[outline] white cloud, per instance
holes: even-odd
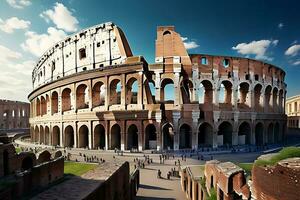
[[[283,23],[279,23],[278,26],[279,29],[281,29],[285,26],[284,25]]]
[[[256,59],[272,61],[274,59],[266,55],[267,54],[267,50],[271,45],[275,46],[277,45],[279,41],[277,40],[260,40],[258,41],[253,41],[249,43],[241,43],[231,48],[239,53],[247,56],[254,55]]]
[[[294,62],[293,61],[292,65],[300,65],[300,60],[298,60]]]
[[[25,33],[26,39],[26,41],[25,42],[21,44],[21,46],[23,49],[23,50],[31,53],[36,56],[41,56],[46,50],[52,46],[57,42],[58,42],[64,38],[66,37],[66,33],[62,30],[59,30],[53,27],[49,27],[46,34],[38,34],[35,32],[33,32],[29,31]]]
[[[74,32],[78,30],[78,20],[71,14],[73,13],[69,11],[67,7],[65,7],[62,3],[58,3],[58,1],[53,8],[45,11],[40,14],[41,17],[45,19],[48,24],[50,21],[50,20],[58,27],[56,28],[62,29],[68,32]]]
[[[12,33],[15,31],[13,30],[22,29],[26,29],[30,26],[31,22],[29,21],[23,20],[16,17],[12,17],[4,21],[1,18],[0,21],[0,29],[5,32],[8,33]]]
[[[293,45],[290,47],[285,51],[285,55],[290,56],[296,56],[300,50],[300,45],[298,44],[294,44],[296,45]]]
[[[21,9],[30,5],[31,5],[31,1],[29,0],[6,0],[9,5],[14,8]]]
[[[199,48],[197,47],[201,46],[194,41],[188,41],[188,38],[186,37],[181,37],[182,41],[183,41],[184,45],[187,50],[192,49]]]
[[[9,99],[16,100],[27,101],[27,96],[32,89],[31,80],[31,73],[33,69],[35,62],[31,60],[24,60],[22,54],[18,52],[8,48],[0,44],[0,61],[1,65],[0,67],[1,71],[0,76],[0,99]]]

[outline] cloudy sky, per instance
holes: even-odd
[[[100,23],[111,21],[121,27],[125,33],[135,55],[143,55],[149,63],[154,63],[156,27],[160,25],[174,25],[181,36],[190,53],[201,53],[227,55],[256,58],[282,67],[287,72],[286,81],[288,88],[288,96],[300,94],[300,22],[300,2],[296,0],[287,0],[283,1],[275,0],[234,0],[222,1],[212,0],[202,1],[198,0],[192,1],[187,0],[183,1],[168,0],[162,1],[156,0],[150,1],[130,0],[126,1],[122,0],[111,1],[87,0],[44,1],[28,0],[1,0],[0,5],[0,98],[5,99],[27,101],[27,96],[32,88],[31,73],[35,63],[40,55],[54,43],[79,30]]]

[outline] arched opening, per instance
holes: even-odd
[[[57,113],[58,113],[58,93],[55,91],[54,91],[51,96],[52,111],[52,114]]]
[[[94,107],[106,105],[105,104],[106,89],[105,86],[103,82],[97,82],[94,86],[92,90],[92,106]]]
[[[74,147],[74,132],[73,127],[69,125],[69,127],[68,125],[65,129],[65,147],[72,147],[70,148]]]
[[[60,145],[60,130],[58,126],[55,126],[53,127],[52,136],[53,134],[52,139],[52,145],[56,146],[59,145]]]
[[[22,160],[22,163],[21,168],[24,170],[28,170],[32,168],[33,166],[33,162],[32,157],[28,157],[30,156],[26,157]]]
[[[88,87],[84,84],[82,84],[78,86],[76,92],[76,103],[77,109],[84,109],[89,107],[89,102]]]
[[[277,111],[278,105],[278,90],[279,89],[275,88],[274,87],[272,96],[273,98],[273,110],[276,111]]]
[[[265,107],[267,110],[268,112],[270,109],[270,103],[271,97],[272,87],[269,85],[268,85],[265,90]]]
[[[138,92],[138,82],[136,78],[132,78],[130,79],[129,79],[126,85],[126,100],[127,104],[137,104]]]
[[[113,79],[115,80],[111,81],[110,86],[110,105],[119,104],[121,104],[121,83],[119,79]]]
[[[247,145],[251,144],[251,127],[249,123],[248,122],[244,122],[240,124],[238,132],[238,144],[247,144]]]
[[[224,104],[231,104],[232,92],[232,85],[230,81],[222,81],[221,86],[220,84],[219,95],[219,103]]]
[[[180,136],[179,141],[179,148],[182,149],[191,148],[192,144],[192,137],[191,137],[192,135],[190,126],[186,124],[184,124],[180,127],[179,136]]]
[[[49,127],[47,125],[45,128],[45,144],[48,145],[49,145],[50,135]]]
[[[41,99],[41,114],[42,116],[46,114],[47,112],[47,106],[45,98],[42,96]]]
[[[166,149],[173,149],[174,141],[174,136],[173,127],[168,123],[163,126],[163,148]]]
[[[145,133],[145,149],[156,149],[157,145],[157,139],[156,132],[156,128],[154,124],[149,124],[146,126]]]
[[[120,149],[121,147],[121,129],[119,125],[117,124],[116,124],[112,126],[111,131],[111,149]]]
[[[46,150],[44,151],[43,152],[39,154],[37,161],[38,165],[39,164],[50,161],[51,159],[51,153],[50,155],[49,151]]]
[[[150,81],[148,82],[151,93],[152,98],[153,102],[155,102],[155,98],[156,90],[155,85],[153,81]]]
[[[164,79],[161,83],[161,101],[166,103],[167,104],[174,104],[175,96],[174,87],[174,83],[172,79]]]
[[[39,140],[40,144],[45,144],[45,136],[44,129],[41,125],[40,128],[40,142]]]
[[[270,123],[268,127],[268,134],[267,139],[268,137],[268,143],[270,144],[274,143],[274,127],[273,123]]]
[[[277,143],[280,141],[281,141],[280,138],[280,126],[278,122],[275,123],[274,134],[274,142]]]
[[[40,137],[39,133],[39,129],[37,125],[35,128],[35,129],[34,133],[35,132],[34,136],[34,140],[35,142],[39,142],[39,135]]]
[[[192,101],[193,89],[193,84],[190,80],[186,79],[181,82],[181,91],[182,95],[183,103],[190,103]]]
[[[104,149],[105,147],[105,129],[103,125],[99,124],[95,127],[94,132],[94,147],[97,148]]]
[[[71,89],[67,88],[65,88],[62,92],[62,110],[63,112],[71,110]]]
[[[258,84],[254,87],[254,106],[256,111],[260,111],[262,109],[261,102],[261,95],[262,85]]]
[[[4,176],[8,175],[9,173],[9,154],[7,150],[4,150],[3,153],[3,170]]]
[[[206,80],[205,80],[201,82],[198,89],[198,95],[199,103],[210,104],[212,103],[213,97],[213,87],[210,81]]]
[[[264,134],[264,128],[262,123],[258,123],[257,125],[256,123],[255,130],[255,139],[256,145],[263,145],[264,142],[263,137],[264,137],[263,132]]]
[[[218,142],[219,144],[228,145],[232,145],[232,133],[233,129],[231,124],[230,123],[225,121],[226,122],[222,122],[219,126],[218,131]]]
[[[198,135],[198,145],[199,147],[208,146],[212,146],[213,144],[213,127],[208,123],[205,122],[201,124],[199,128]]]
[[[250,103],[250,99],[248,93],[249,95],[249,87],[250,87],[248,83],[244,82],[239,85],[238,96],[239,97],[238,102],[238,106],[241,108],[249,108]]]
[[[37,98],[36,103],[36,116],[40,116],[41,112],[40,113],[41,109],[41,103],[39,99],[40,98]]]
[[[136,125],[133,124],[129,126],[127,136],[128,134],[127,139],[127,149],[138,149],[138,129]]]
[[[79,129],[79,143],[78,147],[80,148],[84,148],[88,147],[89,143],[89,131],[87,126],[86,125],[82,125]]]

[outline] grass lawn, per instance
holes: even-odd
[[[251,171],[252,169],[253,163],[238,163],[237,165],[243,169],[245,170],[245,172],[249,175],[251,175]]]
[[[261,166],[274,165],[278,162],[285,159],[290,158],[296,157],[300,157],[300,148],[298,147],[286,147],[288,148],[283,148],[279,153],[275,155],[268,160],[258,160],[254,163],[257,165]]]
[[[64,174],[66,175],[70,175],[79,176],[97,167],[97,165],[95,164],[91,164],[75,162],[65,162],[64,165]]]

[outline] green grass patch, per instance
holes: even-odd
[[[210,191],[210,196],[208,196],[207,200],[217,200],[217,192],[215,188],[211,188]]]
[[[18,153],[22,152],[22,149],[20,147],[16,147],[15,149],[16,153]]]
[[[300,157],[300,148],[296,147],[286,147],[288,148],[283,148],[279,153],[275,155],[268,160],[266,160],[260,159],[255,162],[256,165],[261,166],[274,165],[280,161],[288,158],[299,157]]]
[[[244,169],[247,174],[251,174],[252,166],[253,168],[253,163],[237,163],[237,165],[243,169]]]
[[[80,176],[85,173],[96,168],[98,166],[95,164],[82,163],[76,162],[65,162],[64,165],[64,173],[65,175],[69,175]]]

